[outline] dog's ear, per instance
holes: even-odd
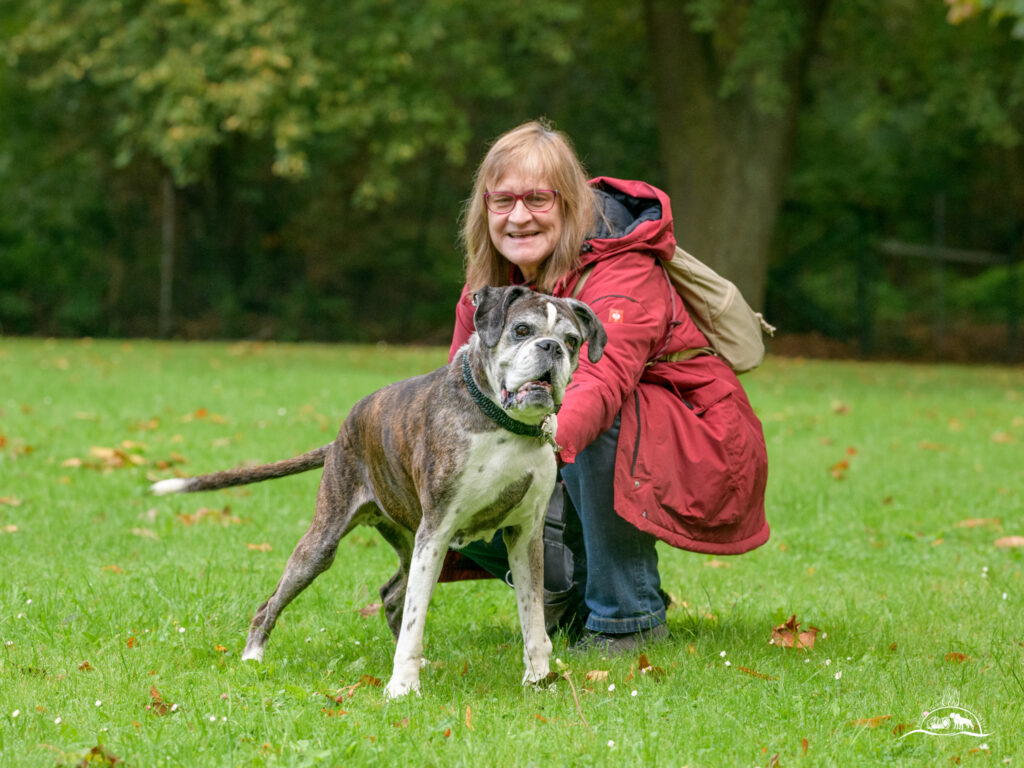
[[[575,299],[566,299],[579,322],[587,338],[588,346],[588,360],[592,363],[598,362],[603,355],[604,348],[607,342],[607,335],[602,324],[593,311],[587,304]]]
[[[529,289],[523,286],[511,286],[500,288],[485,286],[473,294],[473,302],[476,308],[474,315],[474,323],[478,336],[485,347],[492,348],[497,345],[511,304],[518,299],[530,293]]]

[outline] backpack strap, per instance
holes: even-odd
[[[579,277],[570,297],[571,298],[576,299],[582,291],[586,282],[593,270],[595,265],[593,263],[584,268]]]

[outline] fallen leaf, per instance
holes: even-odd
[[[997,432],[992,435],[991,439],[993,443],[1008,444],[1014,442],[1014,438],[1010,434],[1003,432]]]
[[[444,732],[444,734],[443,734],[445,738],[449,738],[451,735],[451,729],[449,726]]]
[[[901,736],[907,730],[916,728],[917,726],[913,724],[905,723],[898,723],[892,730],[893,734],[897,736]]]
[[[736,668],[741,672],[760,679],[771,681],[777,680],[779,678],[762,673],[756,671],[746,667],[740,666]]]
[[[359,613],[362,617],[367,618],[377,615],[382,607],[380,602],[375,602],[365,606],[359,610]]]
[[[324,714],[329,717],[334,717],[347,715],[348,711],[344,709],[334,709],[322,708],[321,711]]]
[[[87,672],[93,670],[93,668],[89,662],[86,661],[81,663],[78,667],[79,670]]]
[[[138,641],[135,636],[130,636],[126,639],[126,643],[129,648],[136,647]]]
[[[15,497],[0,497],[0,505],[6,505],[14,507],[20,506],[23,502],[21,500]]]
[[[380,679],[368,674],[365,674],[360,677],[360,685],[366,685],[375,687],[379,687],[382,685],[382,681]]]
[[[221,653],[225,653],[227,650],[226,646],[220,645],[214,645],[214,650]]]
[[[958,652],[950,652],[945,655],[945,660],[950,662],[957,663],[962,663],[969,660],[971,658],[965,654]]]
[[[970,518],[958,522],[955,527],[960,528],[971,528],[983,526],[997,526],[1001,525],[1001,520],[997,518]]]
[[[847,722],[847,725],[857,727],[875,728],[892,718],[891,714],[869,718],[864,718]]]
[[[831,405],[832,411],[837,414],[844,415],[850,413],[850,407],[848,404],[838,401],[833,401]]]
[[[177,515],[178,520],[188,527],[204,520],[208,520],[218,523],[223,526],[235,525],[242,524],[242,519],[236,516],[230,514],[230,507],[226,506],[222,509],[214,509],[202,507],[192,514],[181,514]]]
[[[1024,547],[1024,536],[1010,536],[997,539],[994,543],[995,548],[1011,548]]]
[[[465,723],[466,727],[470,730],[475,730],[472,724],[472,714],[470,706],[467,705],[465,715]]]
[[[176,710],[173,704],[164,701],[161,695],[154,686],[151,686],[150,697],[151,695],[151,703],[146,705],[146,709],[155,715],[160,716],[164,716]]]
[[[265,542],[260,544],[247,543],[246,545],[248,549],[256,551],[265,552],[272,551],[272,546],[268,543]]]
[[[801,755],[806,756],[809,747],[809,743],[807,738],[801,738]]]
[[[123,760],[107,750],[102,746],[95,746],[83,757],[81,761],[75,764],[75,768],[111,768],[119,764],[123,764]]]
[[[107,571],[118,574],[123,574],[124,570],[115,564],[110,565],[102,566],[102,570]]]
[[[585,675],[585,679],[588,681],[597,681],[599,682],[608,679],[610,672],[609,670],[590,670]]]
[[[398,728],[404,728],[408,726],[410,721],[410,717],[404,717],[404,718],[392,722],[393,727]]]
[[[18,526],[13,524],[8,524],[0,527],[0,533],[14,533],[19,530]]]
[[[787,648],[797,647],[808,651],[813,648],[819,629],[812,626],[807,630],[800,632],[798,623],[794,614],[785,624],[773,628],[771,638],[773,644]]]
[[[838,480],[845,479],[846,474],[850,467],[849,460],[844,459],[830,466],[830,473],[832,477]]]
[[[642,653],[638,660],[638,665],[641,675],[648,676],[655,680],[661,680],[665,673],[664,669],[651,664],[646,654]]]

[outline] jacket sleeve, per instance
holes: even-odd
[[[474,318],[475,308],[472,302],[472,297],[467,286],[464,286],[455,311],[455,320],[452,341],[450,347],[448,360],[451,362],[458,350],[467,343],[475,328],[473,320]]]
[[[583,354],[558,416],[557,442],[562,448],[560,459],[567,463],[573,462],[577,454],[611,426],[627,398],[637,387],[648,361],[660,353],[669,331],[669,321],[672,311],[669,286],[654,256],[644,252],[628,252],[597,262],[578,298],[591,306],[604,327],[609,339],[599,363],[591,364]]]

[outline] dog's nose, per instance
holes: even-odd
[[[556,340],[548,338],[538,340],[537,345],[542,350],[555,356],[560,356],[562,353],[562,348]]]

